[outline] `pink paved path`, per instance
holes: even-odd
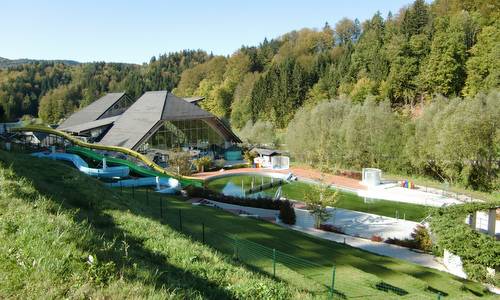
[[[315,180],[319,180],[322,176],[321,172],[316,170],[300,167],[292,167],[287,170],[276,170],[260,168],[242,168],[236,169],[226,170],[222,172],[218,171],[198,173],[191,175],[195,177],[206,179],[215,176],[225,174],[248,173],[263,173],[261,172],[278,173],[287,174],[291,172],[296,176],[301,178],[305,178]],[[359,180],[337,175],[325,174],[324,177],[324,181],[331,184],[341,187],[352,189],[364,190],[367,188],[359,183]]]

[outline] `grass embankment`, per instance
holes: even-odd
[[[81,174],[69,166],[57,162],[10,154],[0,151],[0,247],[0,298],[34,299],[39,298],[143,298],[174,299],[291,298],[310,298],[309,294],[286,283],[277,281],[234,263],[230,257],[192,240],[144,212],[144,202],[133,201],[105,187],[98,181]]]
[[[352,193],[340,191],[335,207],[351,210],[370,213],[384,216],[404,218],[408,220],[420,222],[424,218],[429,215],[429,207],[421,205],[399,202],[383,200],[370,200],[366,201],[362,198]],[[209,188],[221,192],[226,185],[231,182],[238,187],[241,187],[243,182],[244,189],[250,188],[253,179],[255,185],[262,184],[262,177],[266,183],[270,181],[270,177],[258,175],[233,175],[235,176],[222,177],[209,182],[207,186]],[[313,184],[302,182],[293,182],[282,186],[282,195],[290,199],[299,200],[305,199],[305,194],[313,188]],[[265,193],[273,197],[278,187],[266,189]]]
[[[187,238],[177,232],[179,210],[182,214],[183,231],[200,232],[201,222],[206,226],[206,241],[231,255],[232,251],[229,240],[221,238],[224,233],[232,234],[326,267],[319,267],[317,271],[330,279],[332,262],[337,265],[335,286],[339,293],[349,297],[372,299],[385,299],[397,296],[377,290],[377,285],[392,286],[412,299],[436,299],[436,291],[440,291],[450,299],[489,298],[480,285],[437,271],[387,257],[379,256],[344,245],[319,239],[266,222],[243,218],[212,208],[194,206],[175,197],[162,198],[157,194],[126,190],[108,190],[97,181],[80,174],[69,167],[52,161],[35,160],[29,157],[6,154],[0,151],[0,160],[12,162],[12,172],[2,169],[2,192],[0,200],[2,229],[0,238],[5,242],[0,245],[0,297],[36,298],[41,297],[94,297],[108,296],[116,298],[128,297],[227,298],[307,298],[311,296],[294,285],[276,281],[237,265],[231,259]],[[97,257],[97,264],[87,264],[88,254]],[[160,202],[167,206],[162,216],[160,212]],[[290,278],[290,282],[298,282],[301,278]],[[20,180],[19,176],[27,177],[30,181]],[[28,182],[33,181],[35,188]]]

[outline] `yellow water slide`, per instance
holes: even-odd
[[[135,158],[141,161],[146,165],[155,171],[166,176],[175,178],[181,181],[185,185],[193,184],[198,185],[202,184],[203,179],[187,176],[181,176],[167,171],[155,163],[147,157],[133,150],[127,148],[115,146],[108,146],[97,144],[87,143],[64,132],[49,127],[41,126],[31,125],[23,127],[13,128],[12,127],[11,132],[41,132],[58,136],[66,139],[75,145],[86,148],[93,149],[110,151],[119,152]]]

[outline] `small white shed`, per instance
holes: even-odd
[[[381,181],[381,176],[382,172],[380,169],[372,168],[363,168],[362,171],[362,184],[366,186],[372,187],[375,186],[380,185]]]

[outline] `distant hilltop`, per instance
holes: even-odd
[[[80,64],[79,62],[71,60],[44,60],[28,59],[24,58],[20,59],[9,59],[1,57],[0,58],[0,69],[5,69],[15,67],[26,64],[42,62],[47,62],[62,63],[68,65],[76,65]]]

